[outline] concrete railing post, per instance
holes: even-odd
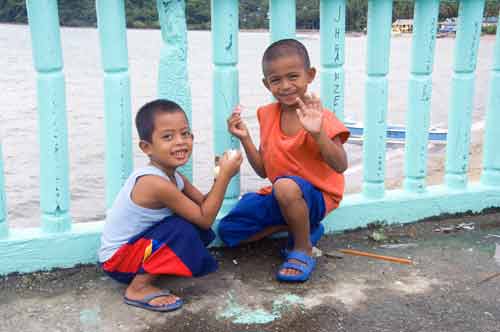
[[[271,42],[274,42],[283,39],[295,38],[296,26],[296,0],[270,0],[269,6],[270,22],[269,26],[271,34]]]
[[[469,157],[469,151],[473,105],[475,74],[477,54],[481,32],[484,4],[484,0],[462,0],[460,3],[458,23],[455,46],[453,71],[451,89],[452,89],[450,105],[446,158],[446,170],[445,181],[449,189],[465,189],[467,185],[467,172]]]
[[[345,20],[346,0],[321,0],[320,5],[320,32],[321,54],[321,98],[324,106],[334,112],[340,120],[344,120],[344,74],[345,52]]]
[[[187,62],[188,56],[187,33],[185,10],[185,1],[181,0],[171,1],[157,0],[157,6],[161,28],[161,32],[163,44],[161,50],[159,67],[158,88],[158,96],[175,102],[181,106],[185,112],[191,125],[192,125],[192,109],[190,87],[189,83]],[[191,181],[193,180],[192,157],[189,162],[181,168],[181,172]]]
[[[384,179],[385,173],[386,143],[388,92],[388,81],[387,76],[389,68],[390,46],[392,15],[392,0],[368,0],[368,24],[367,71],[364,112],[363,155],[363,168],[364,172],[363,189],[363,195],[368,198],[380,198],[384,196]]]
[[[497,30],[493,64],[491,72],[491,77],[488,107],[486,121],[486,126],[484,139],[483,158],[483,172],[481,178],[481,183],[485,185],[500,187],[500,155],[497,144],[500,142],[500,132],[498,129],[500,122],[500,24],[497,24]]]
[[[27,7],[28,17],[32,39],[32,46],[34,65],[37,72],[37,97],[39,120],[40,154],[40,197],[42,230],[46,232],[60,232],[69,230],[71,226],[69,191],[69,172],[65,86],[65,79],[62,71],[63,67],[57,0],[27,0]]]
[[[0,238],[4,238],[8,235],[7,212],[6,207],[5,184],[4,179],[4,175],[2,151],[1,138],[0,141]]]
[[[214,153],[219,156],[229,149],[239,149],[239,144],[238,140],[232,137],[227,130],[226,120],[239,102],[238,63],[238,34],[239,30],[238,15],[238,0],[212,0],[211,12],[212,34],[212,54],[214,67],[213,72],[213,117]],[[240,176],[238,175],[232,179],[226,192],[223,207],[220,213],[222,215],[226,213],[237,201],[240,194]]]
[[[105,123],[106,137],[106,208],[110,208],[117,194],[133,169],[132,154],[131,115],[130,78],[128,68],[128,56],[124,0],[97,0],[96,5],[101,53],[101,60],[104,72]]]
[[[424,192],[426,187],[425,180],[427,172],[427,157],[428,133],[430,122],[430,112],[432,88],[432,75],[439,8],[439,0],[417,0],[415,4],[414,25],[412,47],[412,54],[408,94],[408,111],[406,131],[405,154],[405,173],[404,188],[410,192]]]

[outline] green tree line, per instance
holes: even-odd
[[[58,0],[60,23],[64,26],[96,26],[95,0]],[[155,0],[126,0],[126,7],[127,27],[132,28],[159,28]],[[241,0],[239,3],[240,29],[268,29],[268,12],[269,0]],[[210,29],[210,0],[186,0],[188,29]],[[297,16],[297,29],[319,29],[319,0],[296,0]],[[348,31],[361,31],[366,27],[367,19],[367,0],[347,0],[346,19],[346,27]],[[27,23],[25,0],[0,0],[0,22],[17,23]],[[393,10],[393,20],[400,18],[413,18],[414,1],[406,0],[394,1]],[[439,16],[440,20],[458,15],[458,1],[441,1]],[[498,0],[486,0],[485,16],[498,16],[500,6]]]

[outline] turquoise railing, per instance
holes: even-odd
[[[500,139],[500,132],[496,128],[500,122],[500,28],[497,32],[491,77],[483,151],[483,172],[479,182],[468,182],[467,174],[473,105],[475,68],[485,0],[461,0],[453,66],[446,157],[445,182],[439,185],[426,186],[427,153],[434,52],[440,0],[416,0],[415,5],[411,63],[408,93],[407,131],[405,145],[405,177],[403,187],[395,190],[385,190],[385,175],[388,84],[391,34],[392,0],[368,0],[368,14],[363,151],[363,185],[360,193],[346,195],[339,208],[326,217],[325,224],[328,232],[358,227],[374,221],[393,223],[411,222],[446,213],[479,212],[487,208],[500,207],[500,154],[495,146]],[[65,88],[60,37],[57,0],[26,0],[32,40],[34,66],[37,73],[37,83],[40,138],[40,186],[41,226],[34,228],[9,228],[7,222],[3,169],[3,163],[0,158],[0,275],[15,272],[26,272],[95,262],[102,222],[72,223],[70,210]],[[121,185],[132,169],[131,104],[124,0],[96,0],[104,84],[106,143],[106,206],[110,206]],[[225,120],[239,101],[238,72],[238,0],[212,0],[213,115],[214,153],[219,154],[230,148],[238,148],[240,144],[227,133]],[[187,35],[184,0],[157,0],[163,45],[160,56],[158,95],[179,102],[191,119],[191,98],[187,67]],[[335,111],[339,119],[344,119],[345,10],[347,0],[320,0],[320,34],[321,52],[320,71],[321,93],[325,106]],[[295,9],[294,0],[270,0],[270,41],[295,37]],[[227,191],[221,215],[233,206],[240,194],[240,178],[235,176]],[[182,170],[191,179],[193,171],[191,162]]]

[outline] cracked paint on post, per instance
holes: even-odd
[[[334,112],[340,120],[344,120],[344,74],[345,52],[345,18],[346,0],[320,0],[320,32],[321,54],[321,85],[321,98],[325,107]]]
[[[187,30],[185,12],[185,0],[157,0],[157,7],[161,29],[162,40],[163,44],[160,53],[160,58],[158,76],[158,97],[171,100],[179,104],[186,113],[189,123],[192,124],[192,110],[191,97],[187,65]],[[191,182],[193,180],[192,157],[189,162],[179,169]]]
[[[67,129],[65,90],[65,82],[62,70],[63,66],[57,0],[27,0],[27,6],[28,16],[32,40],[32,46],[34,65],[37,72],[37,99],[39,119],[40,159],[40,204],[42,212],[41,221],[44,232],[63,232],[71,228],[71,219],[69,213],[69,175]]]
[[[384,187],[386,143],[388,91],[388,81],[387,77],[389,65],[392,7],[392,0],[369,0],[368,5],[367,72],[364,109],[363,158],[364,169],[363,180],[363,194],[368,198],[379,198],[384,196]]]
[[[408,92],[408,111],[405,147],[405,173],[404,188],[410,192],[421,193],[426,190],[425,179],[427,172],[427,156],[428,134],[430,123],[430,112],[432,88],[432,73],[436,36],[439,7],[439,0],[417,0],[415,4],[414,27],[413,33],[411,69]]]
[[[123,0],[96,0],[96,9],[100,41],[101,57],[104,74],[104,98],[106,142],[106,207],[109,209],[123,184],[130,174],[133,168],[132,155],[131,99],[130,94],[130,77],[128,69],[128,52],[126,34],[125,8]]]
[[[448,133],[446,157],[446,173],[445,177],[446,185],[452,189],[464,189],[467,185],[467,170],[469,158],[469,151],[473,105],[475,73],[477,54],[479,43],[484,5],[484,0],[462,0],[460,5],[457,32],[455,46],[454,62],[452,80],[451,84],[452,88],[449,117]]]
[[[239,102],[239,76],[237,67],[238,61],[238,0],[228,0],[226,1],[211,1],[212,33],[213,79],[212,81],[213,91],[212,101],[213,131],[213,143],[215,156],[219,156],[230,149],[240,149],[240,142],[227,131],[226,121]],[[219,215],[223,215],[231,209],[237,201],[240,194],[240,176],[239,174],[232,178],[224,197],[224,202]]]

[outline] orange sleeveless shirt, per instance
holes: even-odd
[[[267,176],[273,184],[277,176],[292,175],[298,176],[308,181],[323,193],[327,214],[338,206],[344,194],[344,175],[333,170],[323,159],[319,147],[312,136],[303,127],[295,136],[287,136],[281,131],[280,122],[280,107],[278,102],[258,108],[257,113],[260,126],[260,153]],[[342,143],[346,142],[349,136],[349,131],[336,117],[333,113],[324,108],[322,126],[328,136],[332,139],[338,135]],[[260,189],[259,194],[269,194],[272,190],[272,185]]]

